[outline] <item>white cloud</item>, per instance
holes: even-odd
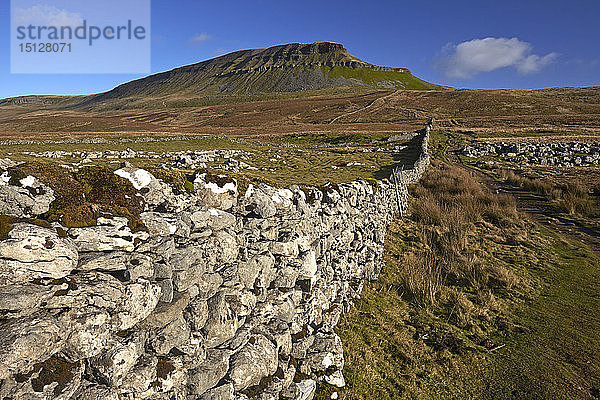
[[[535,55],[530,55],[527,57],[520,63],[516,66],[518,71],[523,74],[532,73],[538,72],[541,68],[551,63],[556,59],[557,55],[556,53],[551,53],[542,57]]]
[[[500,68],[513,67],[521,74],[535,73],[556,59],[557,53],[550,53],[544,56],[532,54],[532,47],[530,43],[522,41],[516,38],[495,38],[490,37],[482,39],[475,39],[463,42],[457,45],[449,44],[444,47],[442,56],[437,65],[444,69],[448,76],[454,78],[469,78],[482,72],[490,72]]]
[[[194,44],[200,44],[211,39],[213,37],[212,36],[206,33],[201,33],[195,36],[190,39],[190,42]]]
[[[69,11],[52,6],[40,5],[36,5],[26,9],[19,8],[15,9],[14,18],[15,24],[21,26],[33,25],[52,26],[72,26],[70,27],[80,26],[83,22],[82,14],[69,12]]]

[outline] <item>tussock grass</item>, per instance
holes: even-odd
[[[498,344],[494,336],[517,330],[507,314],[508,306],[529,294],[535,285],[525,267],[538,262],[537,254],[542,247],[529,233],[533,226],[518,214],[512,197],[492,193],[480,184],[465,170],[434,161],[420,183],[411,189],[413,197],[408,216],[392,223],[388,231],[385,250],[385,266],[379,280],[366,285],[361,299],[349,313],[343,316],[337,329],[344,343],[346,362],[344,373],[348,388],[341,392],[344,399],[391,399],[436,398],[439,393],[449,393],[443,376],[450,370],[455,370],[462,360],[481,357]]]
[[[479,289],[484,289],[491,285],[512,286],[518,281],[510,272],[495,265],[483,262],[477,255],[477,245],[468,240],[477,223],[488,223],[502,228],[514,225],[517,221],[516,204],[511,196],[493,194],[480,185],[467,171],[460,168],[437,163],[434,169],[424,176],[420,185],[413,189],[412,219],[421,225],[418,237],[424,246],[413,253],[405,253],[402,275],[408,301],[418,301],[420,305],[434,305],[440,294],[442,285],[466,285]]]
[[[600,202],[598,198],[600,191],[600,185],[597,184],[591,187],[587,187],[580,182],[570,181],[564,184],[558,183],[553,183],[546,180],[538,179],[531,179],[527,177],[515,174],[513,171],[501,169],[499,173],[500,178],[509,184],[540,195],[546,196],[557,213],[564,213],[574,216],[589,218],[600,218]]]

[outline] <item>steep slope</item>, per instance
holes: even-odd
[[[408,69],[380,67],[364,62],[349,54],[341,44],[326,42],[308,44],[296,43],[276,46],[265,49],[242,50],[202,62],[153,75],[121,85],[110,91],[93,97],[94,101],[145,96],[158,97],[173,95],[184,96],[192,96],[216,94],[229,94],[242,95],[322,89],[353,85],[393,89],[428,89],[438,87],[414,77]]]

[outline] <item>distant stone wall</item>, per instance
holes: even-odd
[[[233,180],[202,174],[194,179],[195,194],[177,194],[146,171],[127,166],[115,172],[130,181],[144,200],[146,211],[140,216],[147,230],[132,233],[126,217],[99,218],[97,226],[65,229],[33,221],[14,223],[0,242],[0,399],[311,399],[319,382],[344,386],[342,342],[333,330],[342,314],[359,296],[365,280],[379,277],[386,227],[398,213],[398,189],[386,179],[371,183],[360,181],[318,188],[294,186],[283,190],[261,184],[241,190]],[[54,191],[32,177],[12,178],[5,174],[0,177],[0,214],[33,218],[48,211]],[[399,172],[401,181],[408,185],[419,180],[429,161],[427,149],[429,126],[421,133],[422,151],[412,168]]]
[[[474,141],[462,149],[462,153],[467,156],[473,158],[490,157],[497,157],[498,160],[524,164],[564,167],[587,166],[600,165],[600,142],[596,141],[580,142],[529,142],[525,141],[511,142]],[[482,164],[494,165],[495,161],[481,161]]]

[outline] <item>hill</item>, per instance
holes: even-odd
[[[195,64],[182,67],[123,84],[108,92],[95,97],[94,100],[141,96],[187,95],[194,96],[201,94],[252,94],[314,90],[353,85],[392,89],[428,89],[436,86],[414,77],[408,69],[381,67],[364,62],[353,56],[340,44],[327,42],[308,44],[295,43],[276,46],[264,49],[242,50]]]

